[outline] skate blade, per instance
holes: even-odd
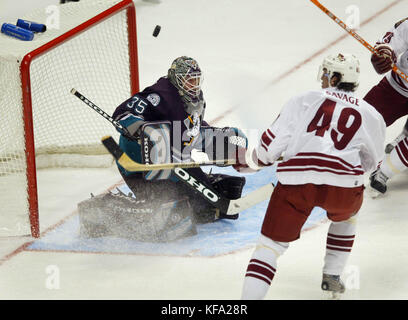
[[[387,144],[387,145],[384,151],[386,154],[390,154],[391,152],[395,147],[395,145]]]
[[[366,189],[368,194],[370,198],[375,199],[383,196],[385,195],[381,193],[374,189],[369,186]]]
[[[342,296],[342,294],[338,292],[326,291],[324,291],[325,297],[328,300],[340,300]]]

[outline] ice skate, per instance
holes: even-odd
[[[377,170],[373,172],[370,176],[370,187],[376,191],[382,194],[384,194],[387,190],[387,188],[386,183],[389,178],[380,170],[382,169],[377,169]]]
[[[408,130],[406,129],[404,129],[402,133],[397,136],[394,140],[386,145],[385,149],[385,153],[389,154],[394,149],[397,144],[405,138],[408,137]]]
[[[334,299],[340,299],[341,295],[345,292],[345,287],[339,275],[333,275],[323,274],[323,277],[321,286],[322,290],[328,293],[329,294],[329,298]]]

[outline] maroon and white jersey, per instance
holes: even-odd
[[[378,41],[377,40],[377,44],[384,43],[390,45],[393,49],[398,59],[396,65],[400,70],[406,74],[408,74],[408,17],[396,23],[393,28],[386,33],[383,38]],[[387,79],[393,88],[401,94],[408,98],[408,82],[401,78],[395,72],[391,71],[386,74]]]
[[[310,91],[292,98],[283,108],[279,116],[267,130],[263,133],[256,151],[257,159],[266,164],[271,164],[283,154],[283,161],[278,164],[277,171],[278,178],[281,183],[295,185],[310,183],[346,187],[355,187],[363,184],[363,174],[375,170],[384,155],[385,124],[383,118],[370,104],[348,92],[331,88],[314,91]]]

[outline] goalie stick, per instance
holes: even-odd
[[[207,165],[231,165],[236,164],[236,160],[232,159],[210,161],[208,162],[190,162],[155,164],[143,164],[133,161],[119,146],[114,139],[110,136],[105,136],[101,140],[106,149],[110,152],[119,164],[128,171],[133,172],[138,172],[160,170],[172,169],[179,168],[194,168]]]
[[[123,151],[112,137],[107,136],[102,139],[102,143],[124,169],[128,171],[144,171],[170,169],[174,169],[174,173],[184,182],[189,185],[195,190],[203,194],[204,198],[218,208],[222,214],[230,215],[234,215],[253,206],[262,201],[269,199],[274,187],[272,183],[265,185],[243,197],[235,200],[231,200],[221,196],[198,181],[186,171],[182,168],[189,168],[198,167],[202,165],[214,165],[221,162],[219,161],[200,163],[180,163],[158,164],[141,164],[134,161]],[[230,163],[234,164],[235,160]]]
[[[79,92],[76,89],[72,88],[71,93],[87,105],[106,119],[116,128],[121,132],[128,138],[131,140],[135,140],[135,137],[132,136],[126,128],[122,126],[119,122],[115,121],[111,116],[88,99]]]
[[[329,10],[325,7],[317,0],[312,0],[310,1],[314,4],[320,9],[334,21],[341,27],[345,30],[353,37],[369,50],[372,54],[375,54],[379,56],[382,56],[378,51],[360,36],[352,29],[349,27]],[[403,79],[408,82],[408,76],[403,72],[393,63],[392,64],[392,70],[396,73]]]

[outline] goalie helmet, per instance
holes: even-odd
[[[360,68],[360,63],[358,59],[354,55],[350,54],[339,54],[337,55],[330,55],[325,58],[319,69],[318,77],[318,81],[320,81],[324,73],[327,75],[329,79],[335,74],[333,73],[339,73],[341,76],[340,82],[337,85],[341,83],[351,83],[358,87],[359,82]]]
[[[199,97],[201,91],[202,77],[202,73],[197,61],[192,58],[185,56],[181,56],[174,60],[168,72],[168,77],[170,81],[179,91],[180,95],[186,95],[193,99]]]

